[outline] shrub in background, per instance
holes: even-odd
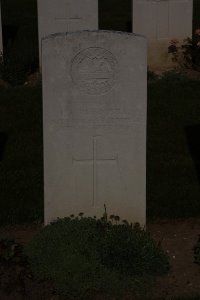
[[[133,290],[140,286],[144,287],[145,281],[152,277],[152,275],[166,273],[169,268],[168,256],[162,251],[160,245],[155,242],[139,225],[130,225],[126,222],[123,224],[116,224],[119,218],[114,218],[115,224],[107,221],[105,217],[100,220],[93,218],[86,218],[81,216],[74,218],[68,218],[60,219],[53,224],[47,226],[27,244],[24,251],[28,258],[34,277],[41,280],[49,279],[53,280],[55,287],[71,299],[81,299],[88,298],[90,293],[98,292],[121,297],[124,292]]]
[[[200,264],[200,234],[198,240],[193,249],[194,253],[194,262],[198,264]]]
[[[27,45],[27,42],[23,44],[23,41],[22,41],[19,48],[14,47],[9,50],[4,56],[2,61],[0,63],[0,78],[14,86],[22,84],[24,84],[27,78],[27,76],[37,70],[38,66],[38,58],[35,49],[31,48],[31,45]]]
[[[189,78],[184,73],[180,72],[177,70],[171,70],[163,72],[162,76],[159,78],[160,82],[171,83],[176,84],[187,83],[189,82]]]
[[[179,40],[175,38],[174,38],[170,41],[170,45],[168,48],[168,53],[172,53],[172,61],[178,63],[179,67],[182,68],[189,68],[193,69],[197,71],[200,71],[200,28],[197,28],[194,33],[193,38],[189,38],[184,39],[183,44],[180,44]]]
[[[37,16],[37,0],[31,0],[27,1],[25,0],[1,0],[2,22],[3,37],[4,47],[4,53],[3,62],[0,66],[0,78],[14,86],[20,84],[24,84],[27,79],[27,76],[33,72],[38,68],[38,39]]]
[[[154,72],[148,68],[147,71],[147,77],[148,81],[155,81],[159,79],[159,76]]]
[[[15,240],[5,239],[0,239],[0,261],[9,261],[11,260],[17,262],[21,259],[22,255],[22,246],[14,241]]]

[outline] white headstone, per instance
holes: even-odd
[[[39,42],[40,56],[41,54],[41,39],[51,34],[63,32],[77,31],[84,30],[98,30],[98,0],[38,0],[38,28]]]
[[[145,35],[147,38],[150,51],[149,55],[159,62],[159,50],[163,52],[164,58],[167,58],[168,44],[172,38],[176,38],[182,40],[188,37],[192,37],[192,28],[193,6],[193,0],[133,0],[133,32]]]
[[[1,2],[0,5],[0,61],[2,59],[3,55],[3,44],[2,31],[2,27],[1,12]]]
[[[115,214],[129,221],[145,224],[146,198],[146,75],[146,41],[144,37],[126,33],[103,31],[85,31],[75,33],[59,34],[44,39],[42,43],[43,101],[44,148],[44,179],[45,201],[45,224],[56,218],[84,212],[86,216],[93,216],[102,217],[105,203],[108,214]]]

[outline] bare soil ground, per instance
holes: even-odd
[[[194,264],[193,252],[193,248],[197,241],[200,233],[200,218],[194,219],[163,220],[147,221],[147,231],[149,231],[155,240],[160,241],[164,250],[168,252],[170,259],[171,269],[167,275],[158,278],[154,287],[149,291],[147,295],[143,295],[141,299],[155,299],[159,298],[166,299],[171,299],[171,297],[200,296],[200,266]],[[34,281],[26,264],[8,263],[2,263],[0,266],[0,300],[17,300],[21,299],[40,300],[59,300],[64,298],[59,296],[53,288],[51,282],[41,282],[39,283]],[[0,226],[0,239],[3,238],[15,239],[16,242],[24,244],[42,229],[42,225],[32,224],[34,225],[18,225]],[[131,296],[126,299],[133,299]]]
[[[181,219],[177,220],[159,220],[147,223],[147,229],[152,235],[155,240],[160,241],[164,250],[167,251],[170,258],[171,269],[167,275],[158,278],[155,286],[150,294],[155,297],[167,297],[167,299],[171,299],[171,297],[193,296],[200,295],[200,266],[194,263],[193,248],[197,241],[200,233],[200,219]]]

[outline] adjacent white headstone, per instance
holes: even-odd
[[[164,59],[166,62],[169,42],[172,38],[176,38],[182,40],[188,37],[192,37],[192,28],[193,6],[193,0],[133,0],[133,32],[145,35],[147,37],[149,49],[149,63],[158,63],[159,65],[159,60]]]
[[[1,2],[0,5],[0,61],[2,59],[3,55],[3,44],[2,31],[2,27],[1,12]]]
[[[41,54],[41,39],[51,34],[63,32],[77,31],[84,30],[98,30],[98,0],[38,0],[38,28],[39,42],[40,56]]]
[[[134,222],[145,224],[146,198],[146,104],[147,97],[146,92],[146,41],[144,37],[126,33],[102,31],[82,32],[55,35],[44,39],[42,43],[43,99],[44,145],[44,179],[45,201],[45,224],[57,218],[84,212],[86,216],[93,216],[102,217],[105,203],[108,214],[118,215],[123,219]]]

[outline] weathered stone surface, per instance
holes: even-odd
[[[58,34],[44,39],[42,45],[43,94],[44,150],[45,215],[45,224],[56,218],[84,212],[86,216],[94,216],[101,217],[104,211],[104,204],[106,205],[108,214],[115,214],[128,221],[145,223],[146,197],[146,71],[146,41],[143,37],[125,33],[102,31],[85,32]]]
[[[98,0],[38,0],[38,20],[39,42],[39,48],[41,52],[41,39],[51,34],[65,32],[85,30],[98,30]]]
[[[183,38],[188,37],[192,35],[192,21],[193,1],[191,0],[133,0],[133,31],[144,35],[150,40],[170,39],[175,37],[178,38]]]
[[[133,32],[147,36],[148,46],[148,64],[154,66],[158,66],[163,64],[170,65],[171,61],[169,59],[168,50],[169,42],[172,38],[176,38],[180,40],[181,43],[183,39],[192,36],[192,27],[193,5],[193,0],[133,0]]]

